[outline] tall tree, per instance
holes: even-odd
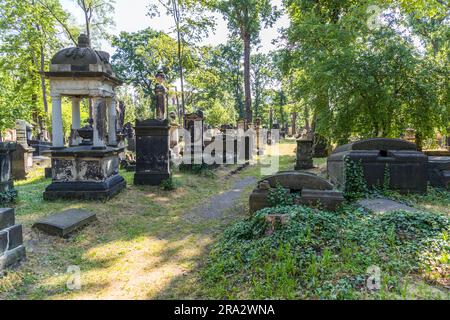
[[[22,115],[29,121],[32,114],[34,122],[41,131],[44,126],[43,120],[48,108],[46,83],[43,73],[48,65],[51,53],[60,48],[61,44],[59,37],[58,23],[56,17],[48,14],[47,7],[54,7],[60,16],[64,15],[58,0],[30,0],[18,1],[5,0],[0,3],[0,45],[2,54],[0,58],[1,71],[7,76],[2,78],[4,82],[1,86],[5,89],[0,93],[5,96],[14,96],[7,108],[16,110],[8,113],[15,116]],[[7,120],[10,126],[14,119]],[[23,108],[28,108],[30,111],[19,110]]]
[[[184,79],[185,78],[184,71],[183,50],[185,46],[192,46],[201,41],[202,37],[207,35],[210,29],[215,25],[215,21],[213,17],[206,15],[204,7],[195,1],[179,0],[157,0],[165,9],[168,15],[172,16],[175,26],[174,30],[176,34],[177,42],[177,47],[178,69],[181,88],[181,102],[182,114],[185,115],[185,93],[184,88],[185,84]],[[149,6],[149,16],[152,17],[159,15],[159,10],[157,5],[154,4]]]
[[[166,79],[168,83],[175,81],[178,73],[177,66],[177,41],[165,33],[148,28],[134,33],[121,32],[120,35],[112,38],[112,45],[117,48],[116,52],[112,57],[112,63],[118,76],[128,83],[141,89],[147,98],[152,98],[154,94],[155,75],[162,65],[166,74]],[[183,50],[185,56],[183,60],[187,62],[185,67],[189,69],[193,66],[193,59],[189,50]]]
[[[264,93],[268,87],[273,81],[273,77],[274,75],[272,71],[273,69],[269,55],[261,53],[258,53],[251,56],[251,76],[254,101],[254,105],[253,109],[255,118],[260,117],[260,110],[265,99]]]
[[[380,28],[374,30],[367,22],[370,17],[368,7],[374,3],[382,7],[386,3],[382,1],[325,1],[289,0],[288,7],[291,25],[286,32],[288,47],[285,51],[285,62],[287,66],[287,74],[292,80],[292,87],[298,99],[302,98],[312,111],[317,122],[315,126],[319,133],[339,143],[346,143],[350,137],[398,137],[408,126],[416,129],[419,146],[424,139],[432,136],[436,130],[445,129],[449,113],[448,94],[442,94],[442,87],[446,88],[443,76],[449,68],[442,64],[432,63],[427,55],[422,54],[416,44],[407,33],[402,33],[398,25],[409,25],[404,14],[398,15],[391,14],[397,7],[387,8],[382,13],[384,22]]]
[[[93,40],[97,41],[102,38],[105,38],[107,34],[107,28],[115,23],[112,18],[114,11],[115,0],[74,0],[78,6],[82,9],[84,18],[84,26],[86,34],[89,38],[92,43]]]
[[[211,6],[216,10],[220,12],[228,22],[228,26],[233,35],[239,36],[243,43],[244,51],[244,81],[245,103],[245,108],[246,118],[248,122],[252,122],[252,110],[250,65],[251,45],[257,43],[259,39],[260,30],[264,27],[271,27],[279,15],[279,11],[271,5],[270,0],[218,0],[211,2]]]

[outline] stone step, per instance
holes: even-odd
[[[78,230],[97,220],[96,214],[84,210],[76,209],[70,209],[54,215],[49,216],[35,223],[33,227],[48,234],[53,236],[66,237]]]

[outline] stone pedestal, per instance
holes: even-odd
[[[297,140],[297,160],[295,168],[295,170],[305,170],[314,168],[313,163],[313,141],[311,140],[304,139],[301,139]]]
[[[134,184],[141,185],[148,185],[155,186],[160,185],[162,181],[167,180],[170,176],[170,145],[169,131],[170,127],[167,120],[163,120],[149,119],[151,120],[140,121],[136,121],[136,172],[134,178]]]
[[[0,143],[0,193],[8,192],[14,189],[13,185],[12,172],[12,154],[16,149],[16,143],[10,143],[6,142],[4,143]]]
[[[12,174],[15,180],[22,180],[26,179],[29,172],[33,165],[33,155],[34,149],[19,143],[18,142],[16,150],[13,154],[12,159],[13,163],[12,168]]]
[[[0,208],[0,273],[5,269],[9,267],[13,266],[25,258],[26,253],[23,245],[23,241],[22,226],[15,224],[15,216],[14,209],[6,208]]]
[[[80,146],[72,148],[56,149],[51,151],[52,165],[52,183],[45,189],[44,196],[44,200],[67,199],[101,200],[110,198],[118,193],[126,187],[126,182],[119,174],[119,160],[118,155],[123,149],[111,147],[105,147],[102,149],[96,149],[89,146]]]

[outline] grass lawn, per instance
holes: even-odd
[[[126,190],[108,202],[59,201],[44,202],[41,194],[50,181],[42,179],[43,171],[36,171],[30,179],[15,183],[20,194],[16,208],[16,220],[24,226],[25,241],[27,248],[27,260],[17,269],[8,272],[0,280],[0,299],[133,299],[176,298],[180,299],[203,298],[335,298],[400,298],[408,296],[419,298],[445,298],[449,291],[441,277],[448,276],[448,264],[437,263],[428,270],[411,272],[407,267],[394,265],[404,259],[414,267],[421,264],[407,252],[402,252],[394,237],[363,243],[372,222],[378,223],[377,235],[382,235],[383,221],[373,221],[363,218],[354,207],[336,214],[324,213],[319,215],[305,209],[293,211],[293,229],[277,231],[273,237],[261,237],[258,233],[258,217],[248,218],[248,196],[255,185],[249,185],[242,190],[235,205],[227,209],[218,217],[191,217],[193,209],[209,202],[210,197],[229,191],[236,182],[249,177],[261,178],[261,166],[255,164],[230,177],[231,168],[218,169],[212,174],[199,175],[175,172],[174,177],[178,188],[173,191],[164,191],[157,187],[132,186],[132,173],[122,172],[128,183]],[[50,237],[31,229],[32,224],[41,217],[70,208],[82,208],[97,213],[98,221],[67,239]],[[450,198],[448,193],[433,192],[425,197],[412,196],[399,199],[417,207],[445,217],[450,214]],[[389,271],[385,287],[374,296],[359,288],[369,260],[363,258],[368,257]],[[280,170],[292,169],[295,161],[294,141],[286,140],[280,146]],[[81,268],[81,290],[68,290],[66,283],[70,275],[65,271],[73,265]],[[325,159],[315,159],[316,173],[324,175]],[[384,251],[376,247],[388,240],[393,241]],[[381,253],[388,254],[390,263],[383,263],[383,257],[377,258]],[[448,251],[448,238],[435,248],[441,250],[443,244]],[[307,228],[303,223],[307,216],[312,222]],[[431,238],[438,235],[427,229]],[[401,272],[393,277],[392,272]],[[358,238],[352,238],[352,231]]]

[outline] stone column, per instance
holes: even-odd
[[[99,132],[99,116],[100,118],[99,109],[103,98],[99,97],[94,97],[93,100],[92,112],[93,124],[93,147],[96,148],[102,148],[104,147],[104,143],[101,138]]]
[[[81,128],[80,102],[82,100],[78,97],[73,97],[72,100],[72,122],[73,138],[72,145],[78,146],[80,142],[81,142],[77,132],[75,131]]]
[[[108,101],[108,144],[113,146],[117,145],[117,140],[116,133],[117,135],[116,120],[117,119],[116,102],[115,97],[114,97]]]
[[[61,96],[59,95],[56,95],[52,96],[52,137],[53,147],[56,148],[64,148],[64,143],[63,124],[62,119],[61,100]]]

